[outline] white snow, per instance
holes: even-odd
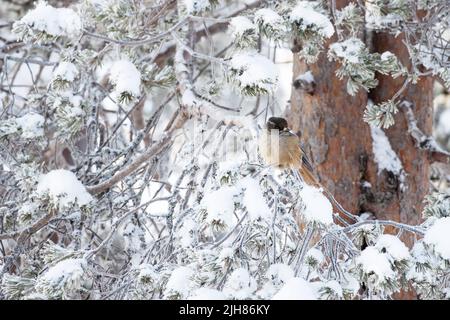
[[[313,83],[314,81],[314,77],[310,70],[306,72],[301,74],[294,80],[299,81],[300,81],[308,83]]]
[[[349,274],[346,274],[345,277],[346,279],[342,281],[341,285],[342,289],[348,292],[353,295],[357,294],[360,288],[360,284],[358,280],[353,276]]]
[[[332,291],[339,297],[343,297],[343,289],[339,283],[335,280],[330,280],[326,282],[325,281],[322,285],[322,288],[326,288]]]
[[[186,8],[186,12],[189,14],[192,14],[201,12],[209,8],[210,6],[210,4],[208,0],[182,0]]]
[[[196,105],[196,98],[192,90],[185,90],[183,93],[181,101],[183,106],[188,107],[192,107]]]
[[[268,269],[266,273],[266,276],[273,285],[279,285],[287,283],[288,281],[294,277],[294,272],[290,266],[282,263],[275,263],[277,264],[272,264]]]
[[[44,127],[45,118],[37,113],[28,113],[24,115],[15,119],[16,126],[21,130],[21,137],[28,139],[33,138],[40,137],[44,135],[44,130],[43,125]]]
[[[258,10],[255,12],[255,22],[256,20],[259,24],[260,23],[272,26],[273,28],[277,28],[283,24],[283,18],[277,13],[271,9],[267,8],[263,8]]]
[[[37,187],[37,193],[42,194],[48,192],[49,196],[56,202],[57,201],[60,206],[65,206],[76,201],[80,205],[85,205],[93,200],[92,196],[87,192],[84,186],[71,171],[60,169],[49,171],[47,174],[41,175]]]
[[[375,29],[384,28],[392,26],[396,26],[403,18],[397,13],[393,12],[382,12],[380,7],[374,3],[369,2],[366,4],[365,17],[366,27],[369,29]]]
[[[79,72],[76,66],[72,63],[63,61],[64,62],[60,62],[58,66],[53,73],[53,77],[55,78],[59,77],[62,81],[63,80],[70,82],[73,82],[76,78],[78,76]]]
[[[264,197],[260,186],[258,180],[249,177],[241,180],[240,179],[240,183],[245,190],[244,193],[242,202],[247,209],[250,219],[255,220],[260,218],[267,219],[271,217],[271,212]]]
[[[389,256],[394,260],[397,261],[409,259],[410,257],[409,251],[405,244],[397,237],[393,235],[387,234],[382,234],[378,239],[375,246],[380,252],[384,249]]]
[[[238,268],[233,271],[229,277],[224,287],[223,292],[228,296],[232,298],[241,300],[245,299],[249,299],[257,289],[257,285],[255,280],[249,273],[246,269],[242,268]]]
[[[42,1],[37,3],[36,7],[28,12],[20,21],[20,22],[25,24],[34,30],[40,31],[56,37],[61,36],[75,37],[81,33],[82,27],[81,17],[74,11],[68,8],[55,8]]]
[[[84,270],[86,262],[84,259],[75,259],[69,258],[59,262],[55,265],[51,267],[43,274],[38,278],[37,287],[38,288],[42,287],[44,291],[47,288],[58,289],[63,289],[67,287],[76,288],[80,286],[81,281],[84,274]]]
[[[378,168],[378,175],[384,170],[386,170],[398,175],[402,173],[403,169],[402,164],[400,160],[392,148],[390,143],[387,137],[382,129],[372,125],[370,127],[371,131],[372,141],[372,148],[375,160],[377,164]]]
[[[230,259],[232,259],[234,256],[234,249],[230,247],[226,247],[222,249],[218,257],[219,262],[220,261],[224,261]]]
[[[436,134],[445,138],[445,136],[450,135],[450,108],[448,108],[443,111],[440,116],[439,119],[438,123],[436,127]]]
[[[437,253],[443,258],[450,261],[450,217],[445,217],[437,220],[434,223],[426,233],[424,237],[424,242],[429,245],[433,246],[435,252]]]
[[[184,219],[183,220],[182,225],[178,233],[178,234],[180,238],[180,243],[183,248],[185,248],[189,247],[194,243],[195,239],[195,233],[197,229],[197,222],[193,219],[189,217]]]
[[[261,55],[255,52],[245,52],[236,54],[235,54],[230,61],[231,68],[237,71],[236,77],[241,88],[251,87],[256,86],[270,92],[275,89],[278,79],[278,73],[276,67],[272,61]]]
[[[173,270],[167,282],[164,294],[166,297],[175,294],[179,295],[183,299],[187,298],[190,292],[191,288],[191,278],[194,274],[194,271],[190,268],[185,266],[181,266]]]
[[[361,40],[357,38],[350,38],[346,40],[341,42],[336,42],[330,45],[330,52],[335,54],[339,58],[343,59],[347,63],[357,64],[361,62],[360,59],[360,55],[365,46]]]
[[[233,17],[230,22],[230,24],[232,36],[236,38],[241,37],[245,34],[252,33],[256,31],[256,27],[251,20],[246,17],[242,16],[236,16],[238,17]]]
[[[316,2],[300,1],[297,5],[291,12],[289,16],[290,21],[294,23],[298,24],[298,28],[303,31],[310,29],[317,32],[323,37],[330,38],[334,33],[334,28],[331,22],[327,16],[315,10],[312,5]]]
[[[386,51],[382,53],[380,57],[382,61],[386,61],[392,58],[393,57],[397,57],[394,54],[389,51]]]
[[[394,271],[391,269],[391,265],[388,258],[385,254],[379,252],[378,249],[373,246],[368,246],[362,251],[360,256],[356,258],[355,262],[360,265],[362,269],[367,275],[372,273],[376,275],[376,278],[372,278],[375,284],[381,283],[386,279],[393,278],[395,275]]]
[[[217,223],[224,224],[228,227],[232,225],[235,220],[234,215],[235,204],[234,197],[239,193],[239,189],[235,187],[226,186],[222,186],[222,187],[209,193],[205,195],[200,204],[206,209],[207,213],[206,221],[210,223],[216,222]]]
[[[110,71],[110,80],[115,86],[114,90],[116,95],[120,95],[124,93],[128,93],[135,97],[140,96],[141,74],[134,64],[131,61],[124,59],[113,62]]]
[[[302,189],[299,194],[305,206],[305,208],[302,213],[305,219],[309,222],[318,222],[323,224],[328,225],[333,223],[333,210],[332,206],[330,202],[322,193],[320,189],[304,184]]]
[[[416,268],[416,264],[431,264],[431,268],[433,268],[435,263],[438,259],[430,259],[430,255],[425,248],[423,241],[417,241],[414,245],[411,251],[411,255],[412,255],[414,259],[414,263],[410,265],[410,267],[406,275],[407,279],[413,279],[419,282],[425,281],[426,282],[433,282],[433,275],[431,270],[424,271]]]
[[[246,177],[237,181],[235,185],[231,186],[223,186],[205,195],[201,202],[201,206],[206,209],[208,214],[206,219],[209,223],[218,222],[230,227],[236,220],[234,216],[235,203],[241,202],[246,209],[251,220],[264,219],[269,219],[272,214],[264,197],[260,186],[258,180],[248,177]]]
[[[318,265],[322,264],[325,260],[325,258],[323,254],[319,249],[315,248],[310,248],[306,254],[305,257],[305,261],[309,261],[307,260],[313,261]]]
[[[312,287],[310,283],[301,278],[295,277],[289,280],[272,298],[272,300],[317,300],[317,295],[315,291]]]
[[[155,280],[154,279],[158,277],[158,273],[157,272],[152,265],[148,264],[142,264],[138,266],[139,274],[138,272],[137,278],[141,280],[139,281],[146,283],[152,282]]]
[[[199,288],[194,291],[192,295],[187,299],[190,300],[225,300],[226,296],[221,292],[215,289],[205,288]]]

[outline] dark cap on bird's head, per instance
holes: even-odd
[[[275,129],[281,131],[288,129],[288,125],[287,120],[281,117],[272,117],[268,119],[267,124],[267,129],[269,130],[273,130]]]

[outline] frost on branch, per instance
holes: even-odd
[[[15,22],[13,30],[25,41],[31,41],[39,43],[46,43],[54,40],[59,37],[73,38],[81,35],[82,25],[81,19],[77,13],[71,9],[65,8],[55,8],[49,5],[44,0],[37,3],[35,8],[30,11],[19,21]]]
[[[300,196],[305,205],[305,209],[301,212],[304,219],[308,222],[314,222],[325,225],[333,224],[333,212],[332,205],[319,189],[309,186],[305,184],[300,192]]]
[[[52,86],[57,90],[67,89],[70,85],[79,75],[79,71],[76,66],[72,63],[63,61],[58,66],[53,73]]]
[[[81,299],[88,294],[91,284],[90,280],[87,274],[86,263],[83,259],[75,259],[69,258],[56,263],[55,265],[51,267],[36,280],[36,291],[44,295],[45,298],[50,299]]]
[[[141,84],[141,74],[134,64],[128,60],[123,59],[114,62],[111,67],[110,72],[110,80],[114,87],[113,95],[119,103],[127,104],[140,96],[141,92],[140,86]]]
[[[224,292],[229,298],[239,300],[243,300],[248,299],[252,297],[257,288],[256,282],[246,269],[240,268],[233,271],[224,287]]]
[[[283,19],[278,13],[271,9],[267,8],[256,10],[255,15],[255,22],[258,26],[261,33],[269,39],[274,39],[275,41],[279,41],[283,39],[287,30],[285,23]]]
[[[232,81],[235,82],[243,94],[250,95],[267,94],[274,91],[277,85],[278,79],[277,71],[272,61],[261,55],[255,52],[243,52],[234,55],[230,61],[230,76]]]
[[[349,38],[344,41],[331,44],[328,53],[330,60],[338,60],[341,64],[340,68],[336,71],[337,78],[342,79],[347,78],[347,92],[351,95],[355,95],[360,88],[368,91],[378,85],[378,81],[375,77],[375,71],[384,74],[394,74],[395,76],[401,71],[401,67],[395,55],[389,52],[385,52],[381,55],[378,53],[370,53],[363,42],[357,38]]]
[[[33,139],[42,137],[44,134],[44,125],[45,119],[42,115],[32,112],[30,112],[20,117],[14,118],[9,119],[1,122],[0,133],[0,137],[6,137],[10,135],[17,135],[24,139]]]
[[[449,246],[450,240],[450,217],[445,217],[439,219],[435,221],[425,235],[424,240],[425,243],[433,248],[434,252],[440,256],[445,260],[450,261],[450,250]]]
[[[303,58],[309,63],[312,63],[316,61],[326,39],[331,38],[335,31],[330,19],[326,16],[318,3],[314,1],[300,1],[288,14],[288,18],[295,35],[296,41],[300,42],[301,48],[298,53]]]
[[[420,24],[427,27],[426,37],[411,37],[416,16],[404,13],[403,1],[370,1],[377,5],[387,5],[388,12],[380,11],[383,26],[390,17],[402,17],[391,32],[403,31],[411,62],[406,70],[391,52],[374,53],[358,38],[363,30],[365,7],[354,1],[337,10],[326,1],[262,2],[184,0],[160,6],[147,1],[81,1],[71,8],[54,8],[41,1],[14,24],[15,34],[6,26],[0,28],[1,38],[9,39],[3,45],[0,103],[2,109],[0,123],[0,237],[2,252],[0,259],[0,298],[13,299],[389,299],[402,289],[412,285],[422,299],[449,299],[448,195],[439,192],[428,196],[422,225],[409,227],[392,221],[360,220],[353,225],[340,220],[324,191],[304,185],[293,172],[274,170],[261,162],[254,147],[265,118],[283,112],[286,101],[278,98],[278,62],[294,37],[299,58],[313,63],[321,52],[337,62],[338,76],[348,83],[348,91],[369,90],[376,86],[375,73],[405,77],[413,84],[423,72],[444,79],[447,68],[445,41],[448,23],[430,13],[430,21]],[[402,176],[403,167],[380,128],[372,127],[374,154],[380,169]],[[398,94],[384,104],[369,105],[364,118],[372,125],[384,127],[392,125],[398,102]],[[294,80],[304,88],[315,84],[311,72],[305,72]],[[411,250],[400,240],[405,233],[415,233],[415,244]],[[436,1],[420,1],[417,5],[426,10],[437,7]],[[397,234],[385,234],[385,223],[394,229]],[[230,154],[221,149],[238,145]],[[323,75],[314,73],[317,83]]]
[[[71,171],[60,169],[58,170],[53,170],[48,173],[41,176],[38,183],[36,190],[39,195],[48,195],[52,201],[54,203],[62,207],[76,202],[81,206],[86,205],[93,200],[92,196],[88,193],[83,185]]]
[[[217,0],[181,0],[184,5],[186,9],[186,13],[191,14],[198,14],[209,9],[217,3]]]
[[[255,24],[251,20],[246,17],[239,16],[231,19],[230,24],[231,35],[235,39],[235,43],[237,48],[241,48],[252,47],[256,45],[258,39],[257,36],[257,32]]]

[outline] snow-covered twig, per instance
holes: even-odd
[[[434,161],[448,163],[450,158],[450,153],[446,151],[440,147],[432,136],[427,136],[418,128],[416,119],[415,118],[411,103],[407,101],[403,101],[400,106],[404,112],[405,116],[408,126],[408,132],[414,139],[418,148],[428,151]]]

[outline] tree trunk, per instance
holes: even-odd
[[[315,84],[312,90],[298,89],[293,88],[290,107],[287,112],[287,117],[291,127],[300,137],[309,155],[321,182],[334,196],[346,210],[355,213],[360,212],[361,180],[361,160],[366,158],[370,149],[370,131],[368,125],[362,121],[364,108],[367,104],[367,94],[361,91],[353,97],[346,92],[346,82],[338,79],[335,74],[339,63],[329,61],[326,52],[322,52],[319,57],[318,62],[308,66],[294,54],[294,80],[308,69],[314,76]],[[338,9],[344,6],[351,1],[337,1]]]
[[[405,178],[401,188],[400,178],[391,172],[384,171],[379,174],[372,150],[372,139],[369,125],[363,121],[363,113],[369,97],[375,103],[390,99],[403,84],[404,79],[378,75],[379,86],[368,94],[361,89],[353,98],[346,91],[346,79],[340,80],[334,75],[339,63],[329,61],[326,54],[322,52],[317,63],[308,66],[294,54],[294,79],[308,70],[314,75],[315,85],[311,88],[292,88],[291,105],[286,114],[292,128],[299,135],[314,165],[321,182],[348,211],[355,213],[371,212],[379,219],[388,219],[411,224],[420,223],[424,197],[429,191],[429,182],[430,160],[426,151],[420,150],[415,146],[415,142],[408,132],[404,113],[400,110],[395,117],[395,124],[385,132],[393,149],[401,161],[405,172]],[[411,102],[418,126],[425,134],[430,135],[432,130],[432,111],[433,79],[424,77],[415,85],[410,85],[402,95],[401,99]],[[378,52],[390,51],[398,56],[404,65],[408,66],[408,55],[401,36],[395,37],[381,33],[372,36],[368,45]],[[338,10],[352,1],[337,1]],[[403,237],[407,244],[412,245],[409,237]]]
[[[372,159],[368,163],[365,177],[372,185],[361,207],[365,211],[373,212],[378,219],[388,219],[410,224],[417,224],[421,222],[421,214],[423,207],[423,199],[430,190],[429,176],[430,172],[430,162],[429,153],[416,147],[414,139],[408,134],[408,125],[404,112],[400,110],[395,116],[395,124],[385,131],[393,149],[401,161],[405,172],[404,189],[400,188],[401,183],[398,178],[387,172],[377,175],[377,168]],[[432,133],[433,78],[429,77],[422,77],[416,85],[409,84],[407,90],[401,95],[401,99],[410,103],[419,127],[429,137]],[[396,55],[405,66],[409,66],[408,52],[402,41],[402,36],[395,37],[384,33],[373,34],[373,50],[379,52],[390,51]],[[389,99],[403,86],[404,78],[394,79],[389,76],[378,75],[379,86],[368,94],[375,104]],[[412,245],[411,238],[403,237],[407,244]]]
[[[392,148],[401,161],[404,171],[404,181],[394,174],[385,170],[378,174],[378,167],[374,160],[370,127],[363,120],[363,113],[369,97],[375,104],[390,99],[403,84],[404,79],[378,75],[379,85],[368,94],[361,89],[353,98],[346,91],[346,80],[338,80],[335,73],[339,63],[329,61],[326,54],[322,52],[317,63],[308,66],[294,54],[294,79],[308,70],[314,75],[315,84],[306,88],[293,88],[290,107],[285,114],[291,126],[299,135],[312,160],[321,182],[347,210],[356,213],[371,212],[378,219],[388,219],[410,224],[420,224],[424,197],[429,191],[430,158],[427,152],[417,148],[413,139],[409,134],[405,114],[400,110],[395,116],[395,125],[384,131],[390,142]],[[403,92],[401,99],[410,102],[419,128],[427,135],[432,134],[432,119],[433,81],[431,77],[424,77],[415,85],[409,85],[407,90]],[[366,44],[374,51],[382,53],[388,51],[394,53],[405,66],[409,66],[408,53],[403,43],[401,35],[396,37],[383,33],[378,33],[369,38],[371,43]],[[402,291],[394,297],[400,299],[415,299],[415,293]],[[402,239],[408,246],[412,246],[414,234],[403,234]],[[352,1],[337,1],[337,7],[341,8]],[[386,228],[386,232],[393,233],[399,231]]]

